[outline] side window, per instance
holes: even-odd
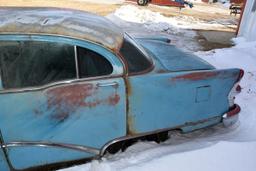
[[[77,47],[77,53],[79,70],[79,74],[80,78],[84,78],[91,77],[108,75],[112,73],[113,72],[113,68],[111,63],[105,58],[99,54],[95,52],[85,48]]]
[[[15,88],[22,88],[36,86],[41,86],[52,82],[70,79],[76,78],[76,67],[75,62],[74,47],[66,44],[36,41],[11,41],[7,42],[0,42],[0,64],[2,80],[2,85],[4,89]]]

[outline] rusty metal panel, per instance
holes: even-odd
[[[77,83],[73,83],[57,86],[43,90],[6,94],[0,94],[0,105],[1,109],[0,118],[0,123],[3,136],[5,143],[9,143],[19,141],[28,141],[64,143],[92,147],[99,150],[107,141],[126,135],[126,104],[124,80],[121,78],[108,79],[93,81],[88,81]],[[18,169],[23,169],[28,167],[47,164],[57,162],[70,161],[93,156],[94,154],[85,153],[64,149],[44,147],[20,146],[22,147],[12,147],[8,148],[9,157],[13,165]],[[111,85],[109,82],[114,82],[117,84]],[[28,158],[33,158],[33,160],[28,160]]]
[[[186,123],[195,123],[201,120],[206,120],[206,123],[201,125],[207,126],[220,121],[218,118],[215,122],[207,122],[207,118],[220,117],[229,110],[228,95],[235,82],[237,81],[239,73],[239,69],[228,69],[226,70],[215,70],[197,71],[177,72],[163,73],[149,74],[145,76],[133,76],[129,78],[131,92],[129,96],[129,110],[128,117],[130,134],[134,134],[141,133],[174,127],[181,125],[186,125]],[[197,125],[186,128],[186,131],[192,130],[197,128]],[[203,88],[202,92],[198,92],[199,87]]]
[[[121,29],[110,21],[105,18],[85,12],[79,11],[77,10],[52,8],[24,7],[2,7],[0,10],[0,22],[1,20],[0,30],[1,34],[44,34],[64,36],[79,39],[95,42],[104,46],[113,51],[116,51],[120,46],[123,40],[123,33]]]

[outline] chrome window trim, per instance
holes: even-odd
[[[27,146],[44,147],[54,147],[68,149],[78,151],[89,153],[96,154],[97,156],[100,152],[100,150],[99,149],[87,146],[71,144],[62,143],[58,143],[43,141],[15,141],[13,142],[5,143],[0,146],[3,148],[18,147]]]
[[[77,47],[75,44],[74,49],[75,62],[76,74],[76,78],[79,79],[79,73],[78,60],[77,51]]]
[[[47,89],[52,87],[65,85],[68,84],[82,83],[86,81],[95,81],[105,79],[109,79],[122,77],[122,74],[118,74],[120,75],[110,75],[94,77],[86,78],[77,79],[77,78],[69,80],[65,80],[56,82],[49,83],[41,86],[33,87],[20,88],[12,89],[6,89],[0,90],[0,94],[16,93],[20,93],[34,91],[38,91]]]

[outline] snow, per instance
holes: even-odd
[[[185,49],[190,50],[198,50],[199,46],[197,42],[191,40],[197,36],[196,31],[181,28],[177,27],[172,24],[172,22],[168,22],[168,17],[163,17],[160,13],[149,11],[151,10],[146,10],[140,9],[135,6],[131,5],[125,5],[120,8],[114,13],[107,16],[108,20],[109,19],[117,25],[121,27],[127,32],[135,36],[138,34],[141,35],[145,35],[152,34],[157,35],[164,34],[169,37],[172,41],[174,43],[179,47],[185,47]],[[129,14],[131,14],[130,16],[129,18]]]
[[[231,4],[230,1],[231,0],[218,0],[218,2],[219,2],[224,6],[222,7],[229,8]]]
[[[239,115],[239,122],[230,127],[226,128],[221,124],[216,126],[200,130],[186,134],[181,134],[177,132],[170,132],[170,139],[160,144],[153,142],[139,142],[131,146],[124,152],[119,152],[114,155],[107,155],[101,160],[96,160],[83,165],[62,170],[65,171],[133,171],[137,170],[144,171],[167,171],[171,170],[176,171],[218,171],[222,170],[229,171],[254,171],[256,167],[256,112],[255,108],[256,100],[256,41],[250,42],[241,37],[233,40],[236,45],[230,48],[218,49],[205,52],[201,51],[194,53],[218,68],[244,68],[245,74],[240,83],[243,92],[236,96],[236,103],[240,105],[242,110]],[[158,13],[154,13],[148,10],[139,10],[133,6],[126,6],[118,10],[114,14],[107,16],[113,21],[120,26],[131,31],[142,31],[145,27],[150,34],[158,34],[159,30],[173,36],[184,35],[188,37],[195,37],[195,32],[184,29],[194,25],[185,20],[182,25],[177,24],[179,21],[165,17]],[[173,42],[178,45],[187,44],[194,46],[193,40],[188,38],[184,38],[179,42]],[[198,20],[198,25],[202,24]],[[183,46],[183,49],[187,47]]]
[[[151,26],[152,25],[157,25],[162,24],[164,23],[170,27],[188,29],[208,29],[213,30],[214,28],[218,28],[222,27],[231,26],[235,23],[232,21],[227,20],[224,22],[218,22],[217,20],[214,22],[210,23],[206,21],[195,18],[192,16],[179,15],[179,16],[168,17],[164,16],[158,12],[154,12],[147,9],[141,9],[136,6],[132,5],[124,5],[115,11],[114,15],[125,21],[130,22],[139,23]],[[223,9],[215,8],[213,10],[209,10],[212,8],[206,10],[209,12],[213,12],[214,11],[214,13],[218,12],[217,9],[222,10],[219,12],[223,12]],[[194,6],[196,7],[192,8],[198,11],[204,11],[207,9],[202,9],[199,7]]]

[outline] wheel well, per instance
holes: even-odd
[[[115,142],[109,145],[105,150],[103,154],[107,153],[114,154],[121,150],[122,152],[124,151],[129,147],[139,141],[154,141],[158,143],[164,142],[165,141],[170,138],[169,135],[169,131],[170,133],[174,131],[182,132],[182,130],[180,129],[173,129],[171,130],[167,130],[151,134],[143,135],[136,137],[130,137],[130,138]]]

